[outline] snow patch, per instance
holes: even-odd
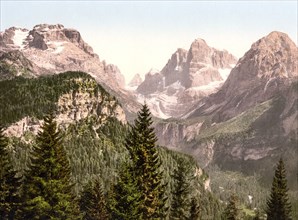
[[[211,82],[209,84],[195,87],[192,87],[187,90],[191,91],[193,90],[196,91],[204,91],[215,90],[221,86],[223,82],[224,81],[215,81]]]
[[[67,42],[63,41],[61,42],[55,41],[51,41],[47,42],[47,45],[50,45],[51,48],[55,50],[53,51],[52,52],[52,53],[57,54],[61,53],[64,49],[64,46],[63,45]]]
[[[24,42],[29,33],[29,31],[23,31],[19,29],[16,29],[14,33],[13,41],[16,46],[20,47],[20,49],[23,49],[25,45],[24,46]]]

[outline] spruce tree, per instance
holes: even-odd
[[[7,138],[3,135],[4,128],[0,126],[0,219],[6,220],[7,219],[14,219],[18,207],[19,201],[20,178],[16,177],[16,173],[13,169],[8,153],[7,149],[8,143]]]
[[[104,220],[109,219],[109,215],[107,209],[106,199],[104,194],[100,180],[97,177],[95,180],[91,180],[87,185],[83,191],[80,200],[80,209],[84,214],[83,219],[88,220]]]
[[[170,214],[171,219],[183,220],[184,219],[189,219],[190,209],[190,199],[191,185],[191,181],[193,178],[191,172],[190,174],[191,167],[189,163],[188,163],[184,160],[180,158],[179,157],[177,165],[177,169],[175,169],[173,174],[172,176],[174,180],[174,185],[172,193],[173,196],[171,206],[171,216]]]
[[[129,165],[125,164],[119,174],[119,179],[117,183],[113,186],[110,193],[109,208],[111,214],[112,219],[119,220],[137,220],[142,219],[142,213],[141,206],[142,198],[141,200],[142,195],[139,191],[137,179],[133,175],[133,173]]]
[[[44,117],[44,122],[37,136],[37,144],[33,146],[33,150],[31,158],[31,163],[28,171],[26,172],[25,177],[23,191],[23,199],[24,203],[22,211],[22,219],[78,219],[78,208],[72,193],[72,187],[70,175],[70,166],[62,144],[62,137],[60,131],[57,130],[57,125],[52,114]]]
[[[191,201],[190,211],[190,215],[189,220],[199,220],[200,218],[200,209],[199,202],[197,198],[192,198]]]
[[[229,201],[224,213],[224,219],[231,220],[240,220],[240,209],[238,207],[238,200],[237,196],[233,195],[229,198]]]
[[[162,183],[162,173],[160,170],[161,162],[158,153],[156,143],[157,139],[152,126],[153,121],[148,107],[145,103],[138,114],[138,116],[133,125],[126,140],[126,147],[130,153],[130,157],[132,161],[132,171],[133,171],[138,183],[139,189],[142,194],[142,205],[143,219],[156,219],[164,217],[166,213],[166,209],[165,184]]]
[[[291,218],[291,204],[290,204],[287,192],[288,192],[286,175],[286,171],[284,163],[282,159],[280,159],[278,163],[276,168],[275,173],[272,184],[271,192],[269,200],[267,202],[267,209],[266,211],[268,220],[290,220]]]

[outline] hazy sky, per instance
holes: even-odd
[[[226,49],[239,58],[248,50],[253,42],[275,30],[287,33],[297,45],[297,1],[43,1],[9,1],[1,0],[1,21],[0,26],[1,32],[12,26],[24,27],[31,30],[34,25],[42,23],[55,24],[59,23],[68,28],[74,28],[80,31],[83,38],[99,55],[101,59],[117,65],[128,81],[137,73],[145,74],[152,68],[162,69],[177,48],[183,48],[188,49],[195,38],[204,38],[208,45],[220,49]]]

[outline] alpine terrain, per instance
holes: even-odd
[[[62,25],[38,24],[30,30],[12,27],[0,33],[0,219],[248,219],[264,219],[282,215],[286,219],[296,218],[298,214],[297,202],[298,114],[298,47],[285,33],[274,31],[253,43],[250,49],[239,59],[227,51],[211,47],[201,38],[195,39],[188,50],[179,48],[172,55],[161,71],[152,68],[143,79],[139,73],[127,85],[118,67],[101,59],[83,39],[79,31]],[[272,181],[271,195],[269,187]]]

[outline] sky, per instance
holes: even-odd
[[[99,55],[100,59],[118,66],[121,72],[126,78],[127,83],[137,73],[143,75],[153,68],[161,70],[166,64],[171,55],[179,48],[189,49],[192,42],[198,38],[204,39],[208,45],[220,49],[225,49],[240,59],[249,49],[252,43],[274,31],[281,31],[287,33],[297,46],[297,1],[94,1],[54,1],[36,0],[26,1],[0,0],[0,28],[1,32],[8,28],[13,26],[31,29],[36,25],[41,23],[56,24],[62,24],[67,28],[75,28],[81,33],[82,37],[94,50]]]

